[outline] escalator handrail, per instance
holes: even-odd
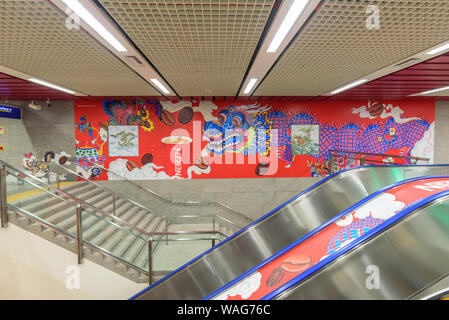
[[[373,237],[388,229],[397,222],[416,210],[434,202],[449,196],[449,190],[446,190],[424,198],[419,201],[403,209],[394,216],[383,222],[362,236],[356,239],[336,253],[322,260],[312,267],[262,298],[261,300],[271,300],[286,290],[290,288],[332,262]],[[432,176],[431,178],[449,178],[449,176]]]
[[[212,298],[216,296],[222,292],[258,270],[291,249],[310,238],[319,232],[340,219],[349,213],[355,210],[372,199],[380,195],[386,191],[396,187],[400,185],[415,181],[424,179],[424,177],[416,177],[400,181],[392,184],[380,189],[359,201],[311,231],[306,234],[271,256],[228,283],[203,298],[203,300],[207,300]],[[433,176],[425,177],[426,178],[438,178]]]
[[[350,171],[368,168],[385,167],[428,167],[449,166],[449,164],[416,165],[401,165],[368,165],[350,168],[340,171],[336,172],[321,180],[304,190],[285,202],[261,217],[257,219],[248,225],[222,241],[213,247],[207,250],[193,259],[189,261],[164,277],[136,294],[128,300],[132,300],[166,280],[178,272],[201,258],[205,255],[231,240],[248,229],[262,221],[278,211],[285,206],[307,193],[318,187],[322,184],[328,181],[341,174],[346,173]]]

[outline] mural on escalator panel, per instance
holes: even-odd
[[[433,158],[435,104],[431,101],[411,101],[281,102],[233,101],[221,100],[192,102],[187,101],[130,100],[126,101],[105,101],[101,103],[90,103],[88,108],[82,101],[75,104],[76,137],[76,154],[79,173],[92,179],[118,179],[122,177],[139,180],[154,179],[248,178],[269,177],[298,177],[325,176],[330,173],[330,156],[332,150],[421,157]],[[374,156],[365,158],[381,162],[409,163],[407,159]],[[356,157],[337,162],[339,167],[346,168],[360,165],[360,159]],[[105,168],[113,168],[116,175],[106,172]]]

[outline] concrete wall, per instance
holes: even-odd
[[[147,188],[151,189],[172,200],[181,201],[219,201],[241,212],[254,219],[259,217],[318,181],[314,178],[259,178],[257,179],[221,179],[217,180],[207,179],[175,181],[139,181],[138,183]],[[5,126],[5,134],[0,136],[0,144],[5,146],[6,150],[0,153],[0,158],[19,166],[24,153],[32,151],[38,157],[42,157],[46,151],[52,150],[56,152],[65,151],[74,155],[74,125],[73,102],[53,102],[53,106],[49,109],[43,105],[43,109],[39,112],[24,107],[23,121],[16,120],[0,119],[0,125]],[[435,163],[449,163],[449,149],[447,145],[449,138],[449,101],[437,101],[436,106],[435,153]],[[109,181],[111,182],[102,182],[108,187],[151,206],[156,200],[143,194],[138,194],[137,190],[126,186],[123,182]]]
[[[436,101],[435,126],[435,142],[434,163],[445,164],[449,164],[449,101]]]
[[[0,159],[4,160],[16,166],[21,166],[21,162],[25,153],[32,152],[39,161],[47,151],[59,152],[65,151],[73,155],[75,150],[74,125],[74,110],[72,101],[58,101],[52,102],[52,107],[46,107],[46,103],[41,103],[42,107],[42,111],[34,111],[27,107],[29,102],[18,102],[16,101],[11,103],[22,106],[23,118],[19,120],[0,118],[0,126],[4,127],[5,133],[0,136],[0,145],[4,146],[5,150],[0,152]]]
[[[84,258],[82,265],[77,265],[77,256],[73,253],[34,234],[9,223],[8,228],[0,228],[0,300],[13,299],[127,299],[148,286],[144,283],[136,283]]]

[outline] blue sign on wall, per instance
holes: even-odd
[[[17,119],[21,119],[22,111],[22,109],[18,107],[14,107],[3,105],[0,104],[0,117],[6,118]]]

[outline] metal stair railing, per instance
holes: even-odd
[[[145,192],[147,192],[155,196],[164,202],[172,206],[178,206],[182,208],[184,206],[194,207],[195,206],[201,206],[205,207],[210,206],[216,206],[226,211],[230,214],[232,218],[236,218],[243,222],[243,226],[249,224],[254,221],[240,212],[220,202],[215,201],[211,202],[187,201],[188,202],[174,201],[163,196],[152,190],[142,186],[135,182],[117,173],[112,170],[105,167],[89,160],[84,160],[88,163],[97,166],[103,170],[116,176],[122,180],[136,187]],[[217,220],[228,221],[231,219],[227,219],[219,214],[215,213],[213,214]],[[195,215],[189,214],[190,218],[195,216],[199,218],[203,217],[203,215]]]
[[[163,236],[176,235],[196,235],[213,234],[210,240],[213,248],[215,244],[216,235],[227,236],[215,228],[215,221],[214,221],[212,230],[174,231],[154,232],[148,232],[114,215],[83,200],[78,198],[67,192],[33,175],[18,169],[0,159],[0,197],[1,201],[0,206],[1,227],[6,228],[8,225],[8,208],[24,215],[28,218],[44,227],[49,229],[63,236],[76,240],[77,244],[77,249],[78,263],[82,263],[83,257],[83,246],[93,249],[109,256],[113,259],[121,262],[128,266],[148,275],[149,283],[152,284],[153,278],[153,261],[154,245],[160,243]],[[7,185],[6,180],[7,174],[13,175],[19,180],[30,184],[43,192],[48,193],[64,201],[72,201],[74,205],[74,210],[76,217],[76,237],[28,211],[7,202]],[[88,242],[83,239],[82,230],[82,210],[99,217],[104,217],[104,221],[125,232],[146,242],[148,247],[148,261],[149,269],[145,270],[100,247]],[[173,241],[198,240],[200,239],[177,239]],[[154,240],[155,236],[159,236],[158,240]],[[31,181],[26,180],[27,177]],[[234,224],[235,226],[242,227]]]
[[[349,159],[359,161],[359,166],[373,164],[394,165],[395,163],[394,159],[410,160],[411,164],[417,164],[419,160],[427,163],[428,165],[430,158],[421,157],[417,157],[397,155],[387,154],[383,154],[364,152],[358,152],[343,150],[329,150],[330,154],[329,168],[330,174],[343,170],[346,167],[338,165],[343,161]],[[372,159],[369,159],[369,157],[378,157],[391,158],[391,160],[385,160],[381,161]]]

